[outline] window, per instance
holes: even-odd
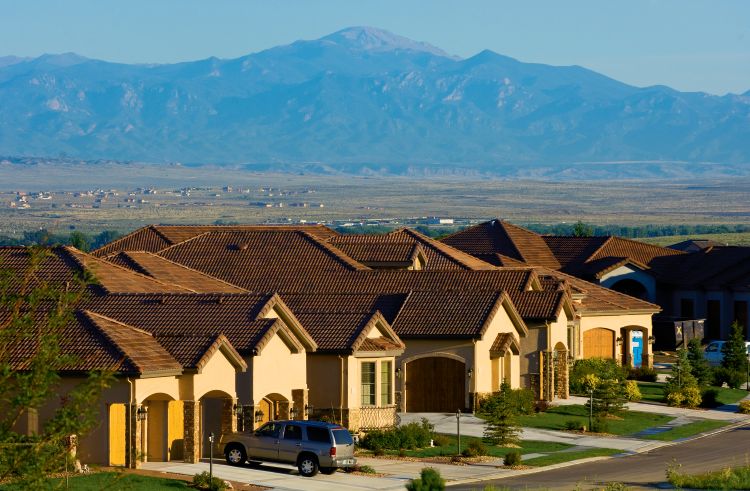
[[[693,319],[695,315],[694,312],[694,301],[691,299],[687,299],[683,298],[680,302],[681,317],[688,319]]]
[[[718,343],[711,343],[706,347],[705,351],[710,353],[711,352],[716,352],[720,351],[720,344]]]
[[[307,426],[306,430],[307,432],[307,437],[309,441],[328,443],[330,444],[331,441],[328,429],[323,427]]]
[[[259,429],[258,429],[256,433],[261,436],[269,437],[278,438],[280,430],[280,425],[276,423],[271,422],[264,425]]]
[[[734,301],[734,318],[737,322],[743,329],[747,329],[748,323],[748,301]]]
[[[286,425],[284,433],[284,440],[302,440],[302,428],[298,425]]]
[[[392,404],[392,396],[391,398],[392,390],[392,361],[381,361],[380,366],[380,372],[381,376],[380,381],[381,396],[380,401],[380,405],[388,405]]]
[[[334,438],[335,443],[338,445],[342,444],[346,445],[350,445],[354,443],[351,435],[349,431],[344,429],[332,430]]]
[[[376,381],[375,362],[362,362],[361,367],[361,405],[365,406],[369,405],[374,406],[376,403]]]

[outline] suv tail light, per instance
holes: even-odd
[[[336,447],[334,446],[330,448],[329,452],[329,456],[331,457],[335,457],[336,455]]]

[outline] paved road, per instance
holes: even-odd
[[[561,490],[586,489],[601,489],[602,485],[611,482],[622,482],[629,486],[629,489],[656,489],[665,487],[665,469],[672,460],[682,464],[682,472],[695,473],[721,469],[727,465],[744,465],[750,457],[750,423],[729,431],[680,444],[660,448],[646,453],[588,463],[504,479],[467,485],[450,486],[450,490],[472,490],[481,489],[488,484],[492,484],[499,488],[521,489],[530,490],[538,489]]]

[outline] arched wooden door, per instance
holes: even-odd
[[[406,412],[454,412],[458,409],[464,410],[465,406],[465,364],[459,360],[443,357],[425,357],[409,362],[406,366]]]
[[[583,352],[584,358],[592,358],[596,357],[607,358],[614,358],[615,354],[614,351],[615,333],[611,330],[603,328],[594,328],[584,332],[584,347]]]

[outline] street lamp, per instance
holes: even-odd
[[[210,474],[209,482],[209,486],[213,486],[213,447],[215,436],[212,431],[209,435],[208,440],[210,444],[209,455],[209,476]]]
[[[588,428],[589,432],[592,432],[593,416],[593,394],[594,390],[592,386],[590,389],[589,387],[590,397],[590,401],[589,422],[589,426]]]

